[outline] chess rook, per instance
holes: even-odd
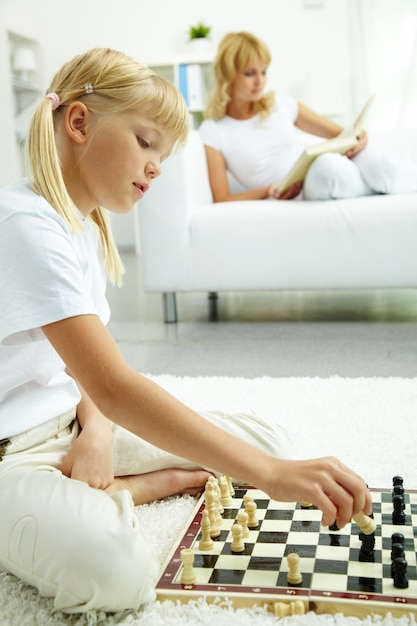
[[[180,553],[183,566],[183,571],[181,577],[181,583],[185,585],[191,585],[195,584],[197,579],[193,568],[194,558],[194,554],[192,549],[188,548],[183,548]]]

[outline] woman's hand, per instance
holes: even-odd
[[[275,198],[279,200],[289,200],[294,198],[299,195],[302,189],[303,185],[303,181],[298,181],[286,189],[286,191],[279,195],[278,188],[278,184],[274,183],[270,186],[268,192],[268,196]]]
[[[366,131],[362,130],[359,135],[359,140],[355,147],[351,149],[346,153],[347,158],[352,158],[365,148],[368,142],[368,136]]]

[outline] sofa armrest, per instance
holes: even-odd
[[[204,148],[198,131],[191,131],[186,146],[173,154],[162,164],[162,175],[153,181],[151,188],[139,204],[139,231],[143,278],[145,290],[164,291],[167,279],[171,284],[176,276],[179,282],[177,288],[186,287],[185,280],[188,274],[188,265],[190,229],[190,222],[192,214],[200,205],[212,203],[213,199],[209,183]]]

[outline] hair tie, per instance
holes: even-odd
[[[93,87],[91,83],[86,83],[85,86],[85,93],[88,94],[93,93]]]
[[[52,92],[50,93],[49,93],[44,97],[51,99],[52,103],[52,110],[56,110],[60,105],[60,101],[59,97],[56,93]]]

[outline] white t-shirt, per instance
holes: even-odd
[[[222,153],[225,159],[227,169],[246,190],[254,189],[278,182],[285,176],[303,152],[305,145],[294,124],[298,115],[298,104],[294,98],[287,96],[277,96],[276,101],[276,107],[269,116],[263,119],[258,115],[247,120],[237,120],[227,116],[219,120],[206,120],[201,124],[199,131],[205,144]]]
[[[90,219],[84,220],[85,232],[72,234],[65,222],[44,199],[32,191],[26,181],[21,181],[0,190],[0,291],[1,295],[0,314],[0,439],[29,429],[68,411],[79,403],[80,393],[73,379],[64,372],[65,365],[44,335],[40,326],[77,315],[88,314],[98,315],[106,325],[110,315],[105,293],[106,281],[95,224]]]

